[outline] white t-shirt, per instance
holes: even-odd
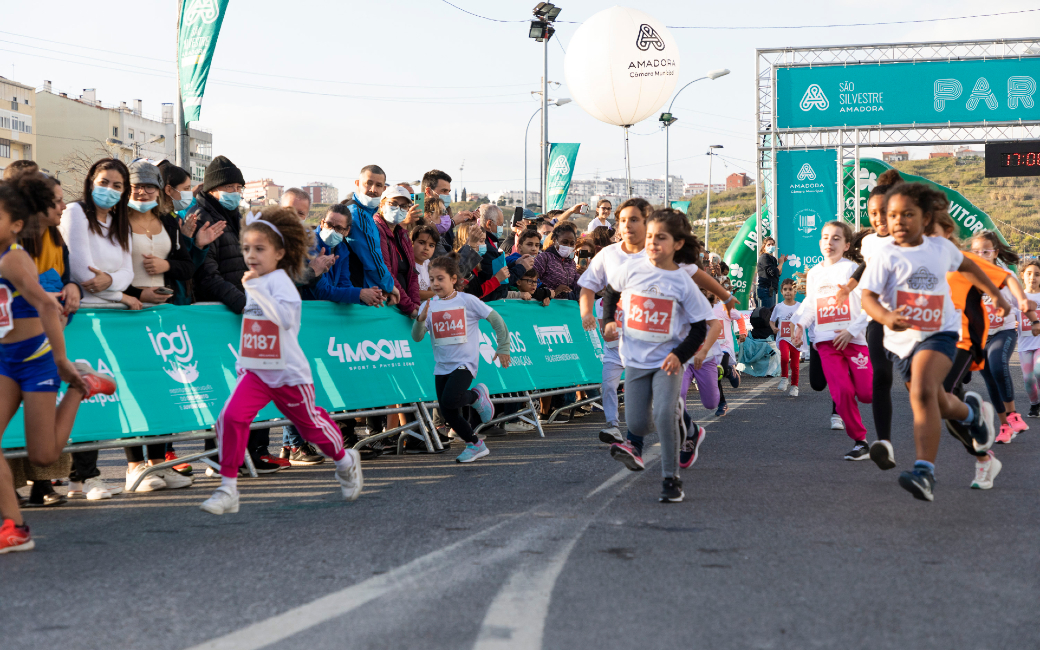
[[[1020,312],[1017,306],[1017,301],[1011,293],[1009,288],[1006,286],[1000,290],[1001,295],[1005,298],[1012,307],[1012,311],[1007,316],[1000,316],[997,312],[996,308],[989,296],[984,293],[982,297],[982,303],[985,310],[989,326],[988,333],[991,336],[1000,331],[1014,329],[1017,325],[1020,319]]]
[[[806,282],[806,294],[799,322],[804,326],[814,325],[814,344],[833,340],[839,330],[846,330],[853,335],[852,343],[859,345],[866,345],[864,333],[868,320],[860,305],[861,290],[858,286],[841,305],[834,304],[833,296],[838,292],[837,284],[846,285],[859,265],[850,260],[843,258],[828,267],[821,263],[816,265],[808,272]]]
[[[871,233],[863,238],[861,245],[861,253],[867,265],[873,259],[881,248],[892,241],[891,237],[880,237],[875,233]]]
[[[591,233],[598,227],[610,227],[609,222],[605,220],[601,220],[598,216],[589,223],[587,228],[587,232]]]
[[[618,242],[606,247],[593,257],[587,269],[580,276],[577,283],[579,287],[588,289],[594,292],[598,292],[604,289],[608,283],[608,275],[632,260],[645,256],[643,250],[633,253],[626,253],[622,248],[622,244]]]
[[[479,356],[478,348],[480,340],[479,321],[485,319],[494,310],[471,294],[456,292],[453,298],[443,300],[436,296],[432,298],[425,322],[432,339],[435,363],[434,375],[446,375],[461,367],[467,368],[474,377],[477,375]]]
[[[796,302],[790,306],[782,302],[776,305],[771,313],[771,321],[778,326],[778,330],[776,337],[776,341],[786,340],[790,345],[794,327],[797,321],[795,315],[799,310],[802,303]]]
[[[1018,344],[1018,349],[1020,352],[1040,349],[1040,336],[1034,337],[1031,332],[1031,326],[1029,322],[1023,314],[1019,312],[1018,321],[1020,325]],[[1029,300],[1040,305],[1040,293],[1028,293],[1027,291],[1026,295]]]
[[[622,294],[620,305],[624,312],[624,335],[621,339],[620,353],[624,366],[642,369],[659,368],[667,356],[688,335],[690,323],[714,319],[710,304],[693,282],[687,269],[664,270],[654,266],[645,256],[612,271],[609,276],[609,284]]]
[[[939,332],[960,333],[962,324],[960,315],[949,296],[949,288],[945,273],[957,271],[965,257],[951,242],[941,237],[924,237],[923,242],[916,247],[905,247],[889,244],[880,250],[877,257],[866,269],[859,288],[879,294],[881,305],[890,310],[899,305],[906,305],[907,309],[903,312],[910,322],[910,328],[900,333],[885,327],[884,346],[902,358],[909,356],[915,344]]]
[[[246,369],[251,370],[266,384],[273,388],[288,385],[313,384],[308,361],[298,343],[298,337],[301,324],[302,301],[294,283],[283,269],[278,269],[270,273],[243,283],[247,301],[242,315],[243,319],[236,370],[240,373]]]
[[[418,288],[421,290],[426,291],[430,290],[431,280],[430,282],[429,268],[430,260],[426,260],[421,264],[415,262],[415,268],[417,276]]]

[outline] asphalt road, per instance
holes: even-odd
[[[896,485],[898,469],[882,473],[873,463],[841,460],[851,443],[844,432],[829,431],[829,398],[808,389],[796,400],[775,391],[776,380],[748,379],[738,391],[728,391],[731,413],[717,420],[691,396],[691,412],[709,427],[699,462],[683,474],[687,499],[681,504],[659,504],[660,465],[652,461],[642,473],[624,471],[597,439],[602,414],[548,427],[545,440],[526,433],[488,440],[492,455],[466,467],[453,463],[453,455],[386,457],[365,464],[366,490],[356,503],[339,502],[330,464],[240,481],[241,513],[217,518],[197,509],[218,482],[199,476],[194,487],[28,512],[38,550],[0,557],[0,646],[5,650],[42,648],[179,650],[183,649],[502,648],[785,648],[1040,649],[1040,420],[1008,446],[997,445],[1004,468],[991,491],[970,490],[974,462],[951,437],[944,438],[937,465],[936,502],[918,502]],[[912,465],[911,417],[904,389],[897,387],[894,442],[900,470]],[[125,471],[121,452],[104,452],[103,471],[111,479]],[[869,406],[863,416],[872,430]]]

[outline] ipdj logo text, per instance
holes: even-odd
[[[174,333],[170,334],[161,331],[157,334],[153,333],[150,328],[145,327],[156,354],[162,357],[164,363],[168,363],[170,367],[164,367],[164,371],[174,380],[184,384],[189,384],[195,381],[199,375],[197,368],[198,362],[190,363],[193,356],[193,349],[187,329],[182,325],[178,325]]]
[[[659,51],[665,50],[665,44],[663,40],[653,27],[647,24],[641,24],[639,30],[636,41],[636,47],[641,51],[646,51],[652,46]]]

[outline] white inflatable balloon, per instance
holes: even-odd
[[[595,14],[581,25],[568,44],[565,62],[565,72],[569,91],[574,100],[588,113],[601,121],[620,126],[633,125],[655,114],[671,96],[678,78],[680,58],[676,41],[661,22],[641,11],[625,7],[616,6]]]

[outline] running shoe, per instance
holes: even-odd
[[[264,458],[270,458],[269,454],[264,456],[257,456],[253,457],[253,463],[257,474],[267,474],[276,472],[284,468],[282,465],[275,463],[269,462]],[[248,475],[248,470],[244,464],[240,469],[240,474]]]
[[[611,445],[610,453],[612,457],[625,465],[630,471],[641,471],[645,469],[643,461],[640,455],[632,444],[628,442],[622,443],[615,443]]]
[[[265,454],[260,457],[264,462],[274,465],[277,465],[281,468],[287,468],[291,466],[291,461],[270,455],[271,454]]]
[[[697,460],[699,453],[699,448],[706,436],[706,428],[695,424],[696,431],[694,436],[685,438],[680,451],[679,458],[679,464],[680,468],[685,469],[693,465]]]
[[[728,405],[724,402],[719,404],[715,414],[716,417],[721,417],[726,415],[728,411]]]
[[[619,444],[624,443],[624,438],[617,426],[612,426],[599,431],[599,438],[603,443],[610,444],[618,443]]]
[[[995,439],[995,443],[1005,444],[1010,443],[1013,438],[1017,435],[1009,425],[1010,424],[1002,424],[999,429],[999,433]]]
[[[844,459],[850,461],[859,461],[868,459],[870,456],[869,448],[865,440],[863,441],[858,441],[852,449],[844,455]]]
[[[1029,429],[1029,426],[1024,421],[1018,412],[1012,412],[1007,415],[1007,420],[1013,431],[1016,434]]]
[[[903,471],[898,479],[899,485],[911,493],[916,499],[930,501],[934,500],[933,490],[935,482],[934,474],[926,469],[916,467],[913,471]]]
[[[503,428],[507,433],[515,433],[531,431],[535,429],[534,425],[529,424],[525,422],[517,420],[518,421],[509,422],[504,425]]]
[[[1031,418],[1035,418],[1040,417],[1040,404],[1031,404],[1027,416]]]
[[[726,375],[734,389],[739,388],[741,376],[738,370],[732,366],[728,366],[728,372]]]
[[[171,467],[176,472],[185,476],[189,476],[193,473],[193,469],[190,463],[182,463]],[[165,461],[168,462],[179,459],[174,451],[168,451],[165,455]]]
[[[168,468],[154,472],[164,481],[166,489],[178,489],[188,487],[192,485],[192,478],[184,476]]]
[[[30,531],[28,525],[16,526],[12,519],[5,519],[0,526],[0,554],[23,551],[28,551],[34,549],[34,542],[31,537]]]
[[[673,477],[668,477],[663,479],[662,492],[658,500],[662,503],[677,503],[682,502],[684,495],[682,487],[682,482],[679,478]]]
[[[789,386],[789,379],[786,377],[782,377],[778,385],[777,389],[782,392],[787,390]]]
[[[972,408],[975,415],[974,421],[969,426],[973,441],[973,445],[976,452],[987,451],[992,446],[995,436],[995,431],[993,423],[995,412],[993,406],[989,403],[984,401],[979,394],[973,391],[965,392],[964,402]]]
[[[363,474],[361,466],[361,461],[359,453],[353,449],[349,449],[344,452],[353,458],[353,462],[352,466],[343,470],[337,468],[335,473],[336,479],[341,487],[343,498],[348,501],[355,501],[360,495],[363,488]]]
[[[832,414],[831,417],[830,430],[845,430],[845,426],[841,416],[836,414]]]
[[[71,481],[70,487],[67,497],[70,499],[79,499],[84,498],[88,500],[99,500],[112,498],[115,495],[123,492],[124,488],[113,484],[108,484],[99,477],[93,477],[84,481],[77,490]]]
[[[280,452],[279,457],[283,459],[290,459],[292,451],[292,447],[283,446]]]
[[[133,468],[128,467],[126,472],[125,489],[126,493],[133,492],[148,492],[166,489],[167,485],[164,479],[156,472],[145,474],[149,469],[147,465],[142,463]],[[136,490],[133,489],[134,483],[144,475],[140,482],[137,486]]]
[[[239,512],[239,494],[229,488],[224,486],[219,486],[210,498],[205,501],[200,505],[200,509],[206,512],[217,515],[232,514]]]
[[[112,375],[96,372],[88,362],[80,361],[73,364],[78,373],[80,374],[88,390],[83,399],[87,400],[99,394],[110,395],[114,394],[116,390],[116,384]]]
[[[293,466],[308,466],[321,464],[325,461],[325,457],[320,454],[308,443],[304,443],[303,447],[291,448],[288,462]]]
[[[994,455],[992,451],[988,451],[988,462],[984,463],[976,461],[976,475],[970,486],[973,489],[980,489],[987,490],[993,488],[993,482],[1002,469],[1002,464]]]
[[[791,386],[788,392],[789,396],[792,397],[798,397],[799,395],[799,387],[797,386]]]
[[[477,395],[477,399],[473,406],[480,417],[482,422],[486,423],[493,419],[495,411],[494,406],[490,400],[489,392],[485,384],[481,383],[476,385],[473,389]]]
[[[468,443],[461,454],[456,458],[456,462],[461,463],[469,463],[488,455],[490,453],[483,440],[478,440],[477,444]]]
[[[886,440],[878,440],[871,444],[869,451],[869,456],[881,470],[893,469],[896,465],[894,458],[894,451],[890,442]]]

